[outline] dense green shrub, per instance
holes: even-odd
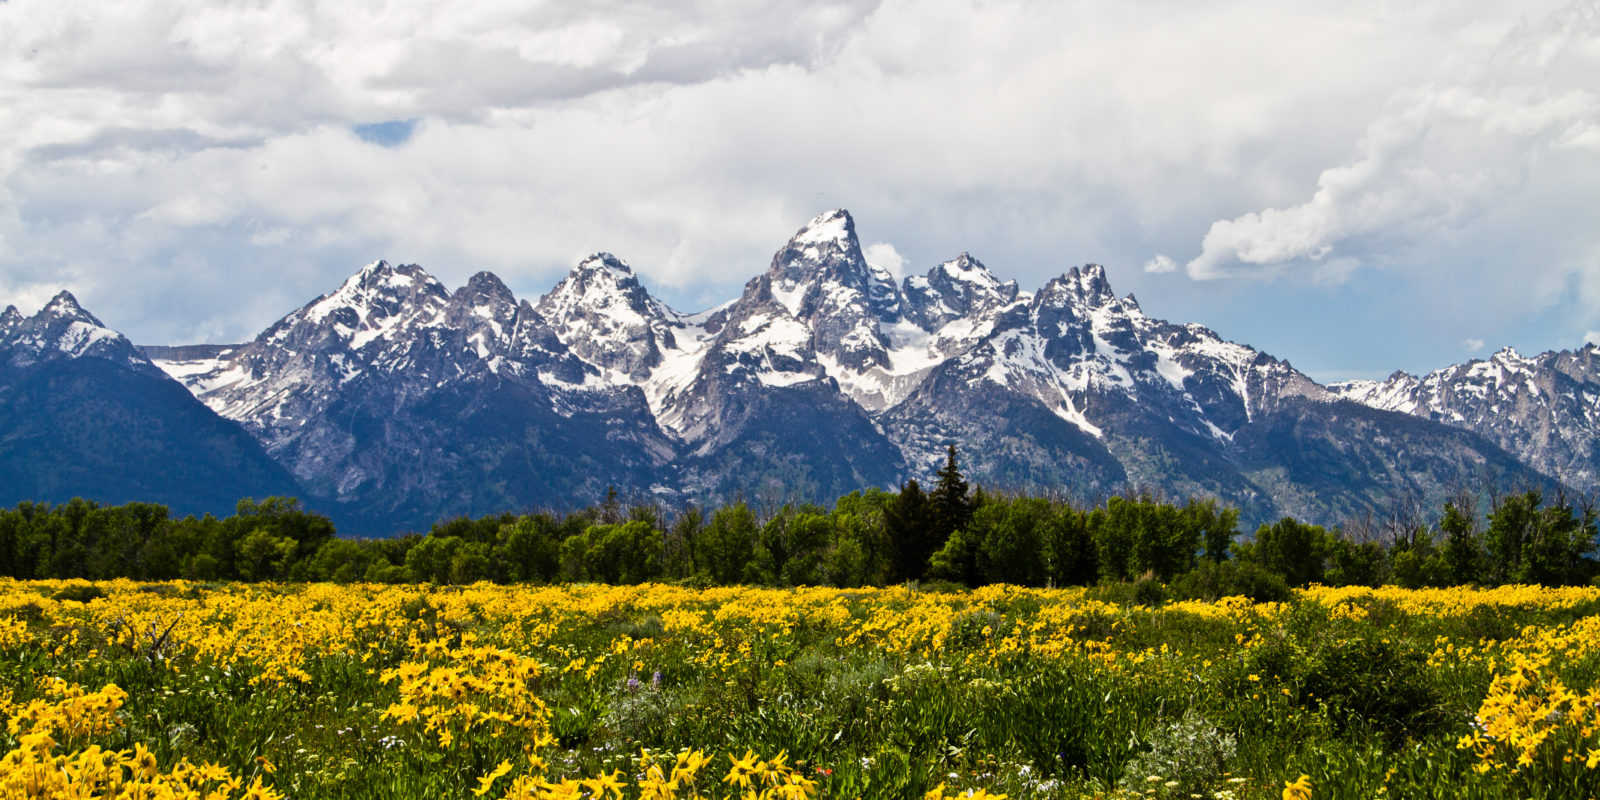
[[[76,584],[67,586],[51,594],[51,599],[59,601],[74,601],[82,603],[87,603],[107,597],[106,591],[101,587],[91,584]]]
[[[1364,731],[1387,738],[1393,743],[1425,737],[1442,729],[1447,721],[1442,693],[1426,671],[1427,653],[1368,631],[1349,638],[1332,638],[1322,641],[1311,658],[1301,684],[1307,695],[1321,702],[1330,720],[1341,730],[1359,726]]]
[[[1285,602],[1291,597],[1291,590],[1284,578],[1254,563],[1242,563],[1230,561],[1217,562],[1201,561],[1197,568],[1181,576],[1171,584],[1172,597],[1179,599],[1213,600],[1229,596],[1244,596],[1256,602]]]

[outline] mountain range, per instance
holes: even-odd
[[[1116,296],[1102,266],[1079,266],[1027,293],[967,253],[900,281],[865,260],[850,214],[836,209],[810,220],[729,303],[698,314],[677,312],[652,296],[625,262],[605,252],[585,259],[537,303],[518,299],[494,274],[479,273],[453,292],[419,266],[375,262],[243,344],[135,348],[63,295],[30,319],[9,307],[0,319],[0,460],[8,496],[55,501],[73,495],[161,500],[180,510],[205,509],[225,496],[297,492],[351,533],[386,535],[450,516],[589,504],[614,487],[626,498],[676,504],[693,500],[827,501],[848,491],[931,477],[951,442],[959,446],[968,478],[987,487],[1091,500],[1132,488],[1220,497],[1254,523],[1285,514],[1331,523],[1409,498],[1435,501],[1463,487],[1596,487],[1600,384],[1594,347],[1525,359],[1511,352],[1417,378],[1399,372],[1385,381],[1320,385],[1285,362],[1195,324],[1175,324],[1147,316],[1132,295]],[[143,411],[112,419],[106,405],[134,397]],[[181,451],[184,472],[145,468]],[[32,468],[42,450],[59,454],[45,469]],[[139,482],[116,483],[117,465]]]

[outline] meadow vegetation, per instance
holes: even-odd
[[[1600,791],[1600,589],[1530,587],[1419,589],[1310,586],[1277,601],[1142,599],[1132,583],[1053,589],[997,585],[959,590],[567,585],[468,586],[0,580],[0,797],[595,798],[923,798],[1005,796],[1016,798],[1582,798]]]
[[[426,533],[355,542],[292,499],[242,500],[234,516],[172,519],[160,505],[24,504],[0,513],[0,800],[54,797],[199,798],[1025,798],[1579,798],[1600,795],[1600,627],[1594,507],[1534,492],[1452,500],[1431,520],[1415,505],[1330,529],[1285,517],[1240,540],[1235,509],[1132,493],[1084,508],[1052,499],[969,491],[952,450],[934,488],[860,491],[823,506],[626,507],[614,497],[590,509],[445,520]]]

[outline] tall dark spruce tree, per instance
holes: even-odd
[[[902,485],[898,495],[886,506],[884,514],[884,528],[889,547],[889,581],[895,583],[924,578],[928,569],[928,560],[937,548],[932,545],[932,510],[928,498],[914,478]]]
[[[946,463],[937,474],[937,483],[930,496],[932,511],[932,540],[929,555],[943,547],[953,533],[967,526],[971,521],[974,505],[969,495],[968,482],[958,468],[956,447],[952,443],[947,449]]]

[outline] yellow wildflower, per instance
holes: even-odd
[[[1302,774],[1295,782],[1286,782],[1281,794],[1281,800],[1309,800],[1312,796],[1312,786],[1308,775]]]

